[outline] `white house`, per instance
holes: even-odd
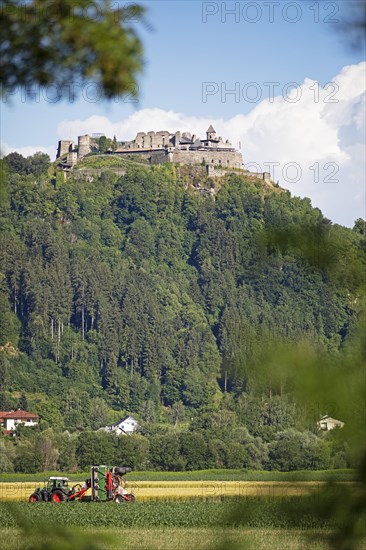
[[[21,424],[25,426],[30,427],[37,425],[39,418],[37,414],[31,413],[19,409],[16,411],[0,411],[0,422],[4,430],[4,434],[8,435],[15,432],[18,425]]]
[[[138,422],[133,416],[127,416],[122,419],[116,422],[110,426],[106,426],[103,430],[110,432],[114,432],[118,435],[130,435],[135,432],[138,427]]]
[[[337,427],[342,428],[343,428],[344,424],[345,423],[341,421],[333,418],[327,415],[325,415],[321,417],[321,418],[317,423],[319,429],[324,431],[328,431],[333,429]]]

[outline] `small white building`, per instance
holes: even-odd
[[[111,425],[112,426],[107,426],[103,429],[108,432],[113,432],[117,435],[130,435],[136,431],[138,427],[138,422],[134,417],[129,415]]]
[[[4,434],[8,435],[15,432],[18,425],[21,424],[27,427],[31,427],[37,425],[39,418],[37,414],[32,413],[18,409],[19,410],[13,411],[0,411],[0,422],[4,430]]]
[[[321,417],[321,418],[317,423],[319,429],[324,431],[328,431],[338,427],[343,429],[344,424],[345,423],[341,421],[333,418],[327,415],[325,415]]]

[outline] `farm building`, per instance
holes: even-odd
[[[3,428],[3,432],[5,435],[14,434],[18,425],[21,424],[25,426],[30,427],[37,425],[39,418],[37,414],[32,413],[18,409],[19,410],[13,411],[0,411],[0,422]]]
[[[341,421],[333,418],[327,415],[324,415],[317,423],[319,429],[324,431],[328,431],[333,429],[337,427],[342,428],[343,428],[344,424],[345,423]]]
[[[102,429],[109,432],[114,432],[118,435],[129,435],[135,432],[138,427],[138,423],[136,419],[129,415],[111,425]]]

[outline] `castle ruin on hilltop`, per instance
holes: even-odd
[[[177,131],[173,133],[166,131],[160,131],[138,132],[134,140],[121,142],[117,142],[114,150],[109,149],[105,154],[117,156],[143,157],[151,164],[173,163],[187,165],[204,165],[208,175],[222,174],[228,171],[243,169],[242,153],[235,149],[228,140],[225,141],[218,135],[211,124],[206,132],[206,136],[203,140],[191,133]],[[79,136],[77,146],[71,140],[62,140],[58,142],[57,159],[59,163],[59,168],[65,171],[73,169],[87,154],[99,152],[99,139],[104,134],[93,134],[92,136],[88,135]],[[269,173],[251,174],[269,182]]]

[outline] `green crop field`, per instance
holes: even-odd
[[[215,529],[201,528],[146,528],[132,529],[122,527],[118,530],[106,528],[100,528],[88,529],[89,536],[96,540],[101,539],[100,549],[107,550],[121,549],[126,550],[241,550],[249,549],[264,550],[303,550],[307,548],[314,550],[329,550],[329,546],[321,539],[329,533],[322,531],[305,532],[300,530],[286,530],[254,529],[246,530],[230,528],[219,528]],[[3,550],[31,550],[35,547],[26,539],[20,530],[0,529],[0,535],[4,543]],[[85,530],[81,529],[78,540],[83,541]],[[365,546],[360,545],[358,550],[365,550]]]
[[[179,501],[152,501],[140,503],[117,505],[113,502],[105,503],[63,503],[57,506],[52,503],[17,503],[10,506],[4,503],[0,504],[0,526],[5,527],[17,527],[16,516],[26,517],[32,524],[40,520],[65,526],[118,527],[122,525],[129,528],[136,527],[196,527],[241,526],[251,528],[274,528],[278,529],[297,528],[305,529],[332,528],[336,526],[334,522],[319,518],[314,512],[312,497],[291,497],[285,500],[288,509],[277,499],[254,497],[249,497],[243,500],[201,501],[197,500]],[[296,508],[298,512],[294,516],[291,511]]]
[[[177,472],[150,471],[132,472],[126,478],[132,481],[326,481],[330,480],[339,481],[353,481],[355,478],[355,470],[349,469],[327,470],[309,470],[288,472],[272,471],[255,471],[240,469],[214,469],[210,470],[201,470]],[[52,475],[60,475],[60,472],[52,471],[34,474],[4,473],[0,474],[0,483],[5,482],[40,482]],[[69,474],[65,474],[73,481],[79,481],[90,477],[90,471]]]
[[[311,549],[316,550],[329,550],[329,546],[321,538],[329,533],[314,531],[306,534],[302,531],[292,530],[251,529],[247,530],[241,529],[175,528],[126,529],[122,528],[118,530],[111,528],[86,528],[78,531],[75,535],[78,541],[79,547],[83,549],[88,547],[82,545],[85,536],[101,542],[99,548],[106,550],[114,550],[119,547],[128,550],[192,550],[192,548],[199,550],[239,550],[243,549],[278,550],[303,550],[310,547],[309,542],[311,536]],[[1,540],[5,542],[3,546],[4,550],[33,550],[39,538],[28,540],[24,538],[23,534],[20,530],[0,529]],[[365,547],[360,545],[358,550],[364,550]],[[62,547],[57,548],[72,548],[70,547]]]
[[[248,548],[279,550],[313,548],[317,550],[326,550],[333,547],[326,544],[326,539],[342,526],[339,521],[327,519],[318,514],[316,504],[311,497],[293,497],[280,502],[276,499],[252,497],[241,500],[206,501],[153,501],[142,503],[116,505],[115,503],[79,503],[54,505],[46,503],[30,504],[26,503],[0,504],[0,534],[6,550],[42,548],[90,548],[110,550],[117,548],[136,550],[184,550],[189,548],[223,550],[236,550]],[[361,542],[354,550],[366,550],[366,544]],[[60,546],[49,546],[57,540]],[[39,546],[42,539],[44,546]]]

